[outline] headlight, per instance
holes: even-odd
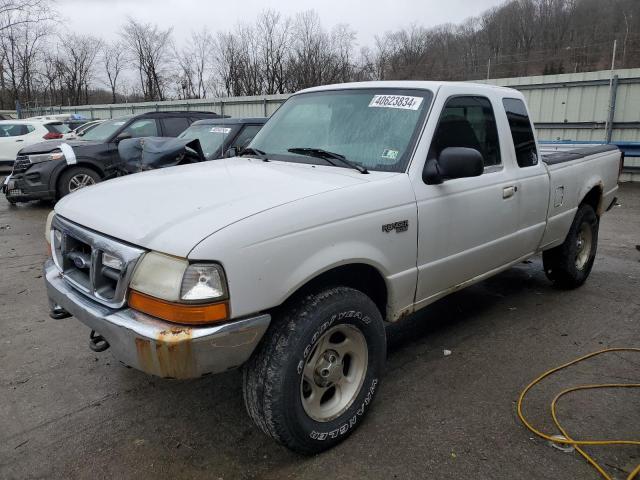
[[[46,219],[44,236],[47,243],[51,244],[51,228],[53,217],[55,216],[55,212],[53,209],[48,215]]]
[[[188,266],[183,276],[180,295],[180,299],[184,301],[199,301],[217,299],[225,297],[226,295],[222,272],[219,266],[214,264],[193,264]]]
[[[180,323],[211,323],[228,319],[227,287],[223,269],[219,264],[199,263],[189,264],[187,260],[149,251],[140,261],[136,267],[130,285],[129,305],[130,307],[163,319]]]
[[[28,158],[32,164],[37,163],[54,160],[64,160],[65,158],[64,154],[60,151],[54,151],[54,152],[43,154],[39,154],[29,155]]]

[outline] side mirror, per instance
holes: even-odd
[[[443,150],[437,160],[433,159],[428,160],[423,171],[423,181],[428,184],[439,184],[448,179],[462,178],[480,176],[484,170],[484,160],[482,155],[478,150],[464,147],[448,147]]]
[[[120,135],[119,133],[115,139],[115,142],[118,143],[123,140],[132,138],[132,136],[130,132],[121,132]]]

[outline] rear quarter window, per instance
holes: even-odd
[[[190,123],[189,119],[184,117],[170,117],[162,119],[164,136],[176,137],[189,127]]]
[[[518,166],[522,168],[534,166],[538,163],[538,155],[534,136],[530,120],[524,103],[521,99],[504,98],[503,103],[508,120],[512,139],[514,145]]]
[[[0,137],[13,137],[25,135],[35,130],[35,129],[32,125],[24,124],[5,124],[0,126]]]

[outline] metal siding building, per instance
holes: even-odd
[[[605,71],[498,79],[481,81],[485,83],[516,88],[525,95],[537,132],[540,142],[583,142],[606,143],[610,126],[610,141],[619,145],[626,153],[625,166],[627,170],[634,171],[640,169],[640,68],[615,70],[613,82],[611,82],[611,71]],[[611,99],[614,99],[612,113],[609,108]]]
[[[101,119],[115,118],[127,115],[133,115],[153,111],[187,111],[191,110],[198,111],[211,111],[233,117],[258,117],[269,116],[288,98],[288,94],[276,95],[198,99],[116,104],[73,106],[45,107],[22,110],[22,117],[56,114],[74,113],[82,115],[88,118]]]
[[[640,172],[640,68],[615,70],[613,84],[610,85],[611,74],[609,70],[592,72],[482,80],[478,82],[516,88],[524,93],[541,142],[565,141],[604,143],[609,135],[612,143],[617,143],[628,154],[624,165]],[[234,117],[269,116],[288,98],[288,94],[246,97],[236,97],[123,104],[35,108],[23,111],[23,116],[43,115],[61,113],[78,113],[90,118],[110,118],[152,111],[186,110],[212,111]],[[613,111],[609,108],[611,99],[615,99]],[[607,122],[611,113],[612,122]]]
[[[497,85],[511,87],[522,91],[526,98],[541,140],[606,141],[606,131],[605,127],[609,113],[610,99],[613,93],[610,87],[610,70],[580,73],[498,79],[481,82]],[[640,141],[640,68],[613,71],[618,80],[614,83],[615,95],[612,141]]]

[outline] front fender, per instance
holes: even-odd
[[[198,244],[189,254],[191,260],[215,260],[223,265],[228,279],[232,318],[248,315],[278,306],[307,283],[330,269],[347,264],[364,264],[375,268],[386,281],[388,297],[388,317],[394,318],[413,305],[417,275],[416,262],[418,226],[415,202],[406,174],[387,181],[359,187],[359,191],[347,189],[306,198],[245,219],[220,230]],[[406,220],[408,227],[400,231],[387,230],[383,226]]]

